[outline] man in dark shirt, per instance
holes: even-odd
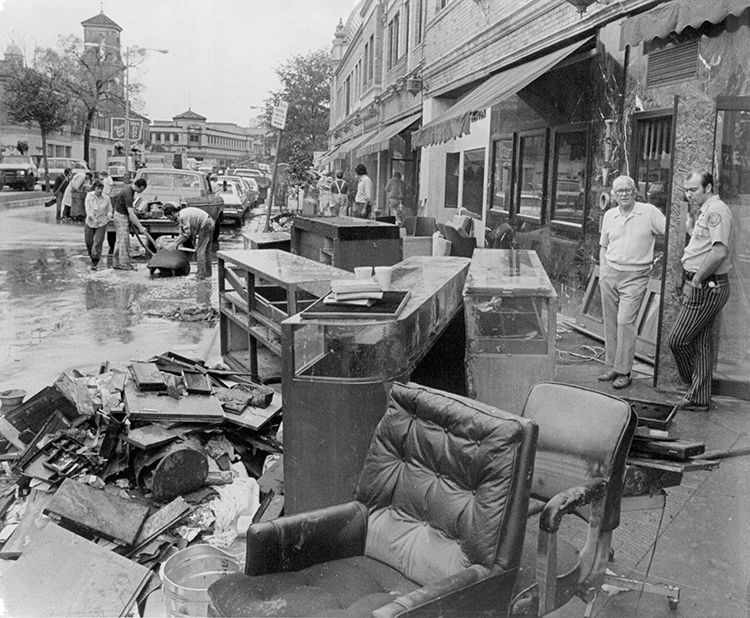
[[[116,232],[116,240],[113,261],[113,268],[121,270],[136,270],[136,267],[132,264],[130,256],[130,235],[129,227],[131,223],[145,235],[146,230],[137,217],[134,210],[134,200],[136,195],[144,191],[148,184],[144,179],[140,178],[135,180],[132,186],[128,186],[115,196],[113,201],[114,213],[114,220]]]

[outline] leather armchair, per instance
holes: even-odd
[[[627,402],[600,392],[560,383],[538,383],[530,390],[522,415],[539,424],[539,435],[532,487],[532,497],[540,505],[531,512],[540,515],[538,525],[527,528],[522,567],[518,577],[511,616],[543,616],[564,605],[575,595],[588,604],[593,603],[603,583],[610,552],[612,533],[620,524],[620,505],[626,460],[637,424],[637,417]],[[588,523],[584,545],[580,548],[561,539],[558,534],[566,516],[572,514],[583,517]]]
[[[352,502],[249,526],[245,574],[229,574],[209,587],[210,616],[373,616],[380,618],[407,616],[506,616],[522,551],[537,431],[535,423],[466,398],[410,383],[392,385],[387,411],[375,431]]]

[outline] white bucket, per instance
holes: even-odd
[[[207,544],[198,544],[179,551],[164,562],[162,576],[166,610],[169,617],[200,616],[207,616],[209,598],[206,590],[213,582],[228,574],[240,571],[240,564],[234,557],[219,549]]]

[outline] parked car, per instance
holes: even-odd
[[[226,171],[228,175],[234,175],[249,178],[253,178],[257,183],[259,190],[259,197],[261,201],[265,201],[271,181],[271,178],[259,170],[250,168],[230,168]]]
[[[0,157],[0,191],[5,185],[17,190],[34,190],[38,173],[38,168],[32,157],[27,155],[6,155]]]
[[[74,171],[78,170],[82,170],[86,172],[90,171],[86,161],[70,158],[51,157],[47,159],[48,164],[49,180],[51,185],[57,176],[63,173],[67,167]],[[38,168],[39,172],[36,184],[43,188],[45,182],[44,173],[44,163],[41,159]]]
[[[239,180],[235,180],[225,176],[219,176],[216,180],[212,182],[214,189],[214,194],[220,196],[224,202],[222,217],[222,222],[234,224],[244,222],[249,212],[250,206],[249,200],[251,196],[246,190],[245,185]]]
[[[252,208],[256,206],[259,198],[259,190],[258,185],[254,178],[225,174],[212,177],[212,182],[214,182],[214,187],[216,180],[220,181],[225,179],[239,182],[243,187],[245,191],[249,194],[248,201],[249,207]]]
[[[208,176],[197,171],[187,170],[148,168],[142,168],[136,172],[134,180],[141,178],[147,181],[147,188],[141,193],[139,202],[148,205],[158,203],[162,205],[173,204],[179,208],[191,206],[200,208],[208,213],[217,224],[215,230],[215,238],[218,238],[218,232],[224,206],[224,201],[220,196],[214,195]],[[157,220],[151,225],[147,220],[143,223],[151,233],[151,227],[156,232],[151,235],[156,236],[175,232],[177,226]]]

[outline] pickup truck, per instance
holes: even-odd
[[[162,168],[142,168],[136,173],[134,181],[142,177],[147,183],[147,188],[139,195],[140,199],[136,202],[136,211],[142,224],[154,238],[164,235],[178,235],[177,223],[167,218],[149,218],[150,206],[158,202],[162,208],[168,204],[173,204],[179,208],[190,207],[197,207],[207,212],[215,222],[214,241],[218,238],[224,203],[221,197],[213,194],[208,176],[197,171]]]
[[[5,186],[9,186],[14,189],[31,191],[35,188],[38,170],[33,158],[26,155],[6,155],[0,157],[0,190]]]

